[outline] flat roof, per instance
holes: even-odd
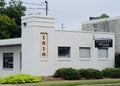
[[[79,31],[69,30],[54,30],[57,32],[65,32],[78,33],[82,33],[95,34],[104,34],[111,35],[115,35],[115,33],[109,32],[100,32],[88,31],[81,31],[77,30]]]
[[[103,18],[99,19],[95,19],[82,22],[81,21],[81,25],[84,24],[94,23],[107,21],[118,20],[120,20],[120,16],[115,16],[115,17]]]
[[[13,38],[11,39],[1,39],[0,42],[0,46],[21,46],[22,44],[22,38]]]

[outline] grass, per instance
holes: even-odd
[[[113,80],[109,79],[111,80],[86,80],[72,81],[62,81],[58,82],[60,81],[55,82],[41,83],[37,85],[32,85],[35,86],[74,86],[85,85],[89,85],[102,84],[120,84],[120,79]]]

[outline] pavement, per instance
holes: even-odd
[[[101,84],[103,85],[99,84],[101,85],[76,85],[79,86],[120,86],[120,84]],[[1,86],[32,86],[37,84],[18,84],[16,85],[0,85]]]

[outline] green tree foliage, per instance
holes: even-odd
[[[109,15],[108,15],[104,13],[97,17],[98,19],[105,18],[109,18]]]
[[[26,9],[23,5],[22,7],[22,2],[20,1],[11,0],[9,3],[9,5],[5,10],[4,8],[3,14],[7,15],[8,16],[12,19],[15,19],[15,21],[17,24],[21,26],[21,16],[24,16],[26,14],[24,13]]]
[[[0,0],[0,13],[2,13],[4,9],[5,5],[6,4],[4,0]]]
[[[19,26],[16,24],[14,19],[11,19],[7,16],[2,14],[2,16],[0,13],[0,39],[5,39],[17,37],[20,37],[21,33],[20,32],[20,26]]]
[[[9,2],[9,6],[5,6],[6,4],[4,0],[0,0],[0,14],[2,14],[0,20],[2,23],[0,23],[1,27],[0,25],[0,29],[3,29],[1,30],[0,31],[0,37],[1,39],[12,38],[16,38],[21,36],[21,16],[24,16],[25,14],[25,10],[27,9],[23,6],[21,1],[20,0],[16,1],[17,0],[12,0]],[[6,20],[2,17],[4,17],[8,20]],[[11,20],[11,24],[10,22]]]

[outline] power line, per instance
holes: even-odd
[[[29,9],[46,9],[44,8],[26,8]]]
[[[24,2],[22,3],[27,4],[36,5],[43,6],[44,2],[41,2],[41,4],[34,3]]]
[[[48,14],[48,9],[49,11],[48,7],[48,3],[47,0],[44,1],[46,2],[41,2],[41,4],[32,3],[26,2],[22,2],[25,4],[37,5],[42,6],[45,4],[46,7],[44,8],[26,8],[29,9],[45,9],[46,11],[46,17]]]
[[[35,8],[27,7],[27,9],[41,9],[46,10],[46,8]],[[48,10],[49,12],[49,9]]]

